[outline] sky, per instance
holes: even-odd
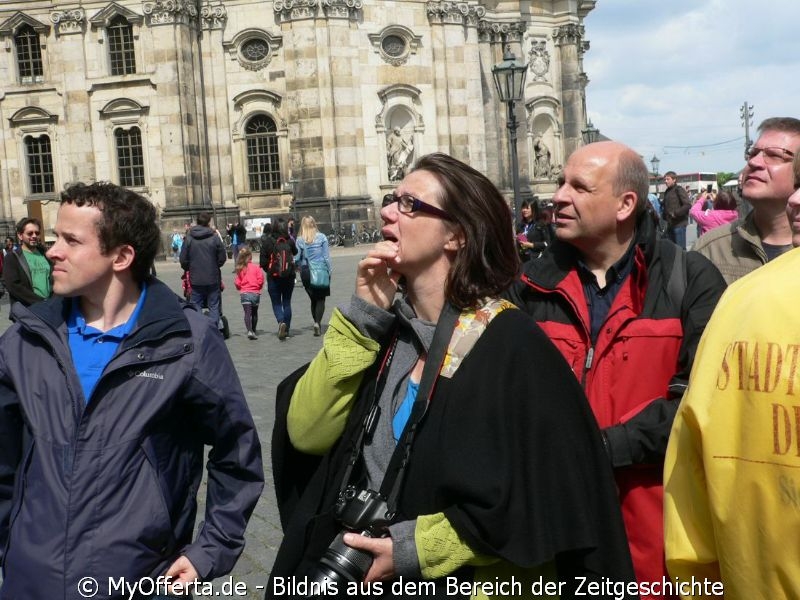
[[[746,102],[752,109],[751,141],[756,141],[759,122],[773,116],[800,117],[800,0],[600,0],[585,19],[585,38],[591,45],[584,57],[584,69],[589,78],[586,97],[588,117],[603,135],[631,146],[644,157],[648,167],[654,154],[660,159],[659,174],[671,170],[681,173],[701,171],[739,171],[744,165],[743,155],[745,132],[740,110]]]

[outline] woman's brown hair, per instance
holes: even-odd
[[[423,170],[432,174],[440,184],[442,192],[439,201],[443,209],[450,214],[463,234],[463,245],[458,250],[445,287],[445,296],[450,303],[458,308],[476,307],[481,299],[497,296],[515,280],[520,263],[513,238],[513,221],[507,202],[488,178],[470,166],[448,155],[441,153],[434,153],[419,158],[412,171]]]

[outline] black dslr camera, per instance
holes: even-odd
[[[390,513],[385,499],[380,493],[370,490],[358,490],[353,486],[348,486],[339,495],[335,510],[336,516],[344,528],[331,543],[308,579],[309,583],[319,583],[324,590],[331,583],[335,583],[337,587],[348,582],[362,582],[373,561],[373,556],[368,552],[347,546],[343,541],[343,535],[351,531],[369,537],[387,537],[388,527],[394,515]]]

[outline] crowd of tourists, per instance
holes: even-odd
[[[800,527],[798,351],[793,315],[800,242],[800,119],[772,118],[762,122],[741,174],[740,195],[753,209],[740,216],[735,195],[707,190],[691,199],[669,171],[663,198],[649,199],[649,172],[636,151],[612,140],[587,144],[570,154],[549,202],[525,202],[517,226],[500,191],[481,173],[445,153],[422,155],[381,203],[382,237],[358,262],[353,295],[324,321],[332,270],[329,246],[312,217],[272,223],[263,234],[258,264],[247,246],[236,247],[235,270],[247,336],[256,341],[260,296],[266,283],[281,342],[291,338],[292,296],[298,274],[309,299],[315,335],[323,336],[320,352],[279,384],[272,438],[272,485],[285,537],[268,572],[265,597],[476,598],[675,598],[679,597],[800,598],[800,548],[791,542]],[[0,599],[85,598],[85,582],[162,577],[163,586],[140,596],[152,600],[175,597],[231,571],[244,547],[247,524],[264,485],[261,442],[227,347],[219,332],[221,269],[229,257],[206,212],[171,247],[187,274],[188,303],[151,274],[160,239],[153,205],[139,194],[109,183],[74,184],[62,192],[52,248],[41,252],[41,222],[24,218],[4,253],[3,272],[13,323],[0,340]],[[204,520],[195,532],[197,493],[205,469],[208,481]],[[703,231],[691,250],[684,249],[689,215]]]

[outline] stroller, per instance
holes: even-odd
[[[219,306],[220,317],[218,327],[222,335],[225,340],[229,339],[230,335],[230,331],[228,321],[223,312],[222,302],[220,300],[220,308]],[[184,294],[185,301],[190,302],[191,294],[191,285],[189,275],[189,271],[187,270],[181,275],[183,296]],[[201,307],[202,312],[207,315],[209,311],[208,306],[205,305]],[[224,291],[225,287],[220,276],[220,292]]]

